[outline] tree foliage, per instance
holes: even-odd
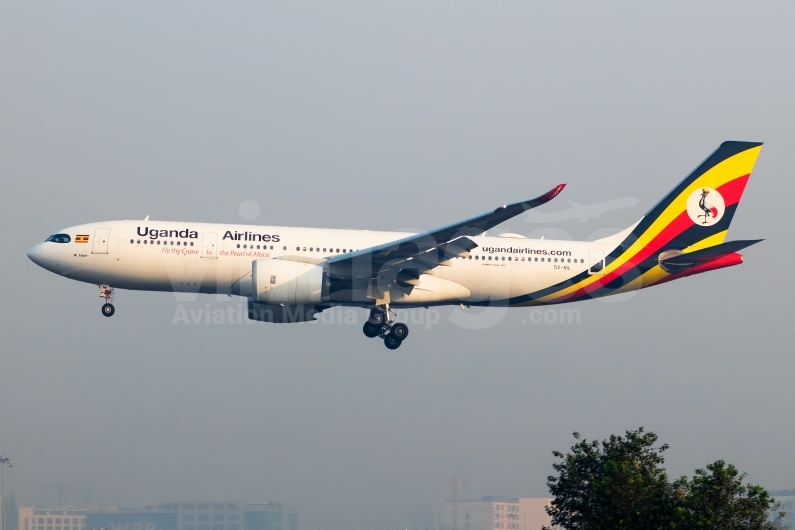
[[[777,527],[767,521],[770,511],[781,507],[762,487],[742,484],[746,475],[739,473],[735,467],[720,460],[696,471],[692,479],[683,477],[671,482],[665,471],[663,453],[669,446],[665,444],[657,446],[657,435],[640,428],[599,442],[582,439],[578,433],[574,433],[575,443],[568,454],[552,452],[558,460],[552,465],[558,475],[549,477],[547,482],[554,499],[547,510],[555,526],[568,530],[771,530]]]
[[[707,529],[744,530],[763,530],[776,527],[768,523],[769,511],[781,509],[777,502],[760,486],[742,484],[746,474],[739,473],[735,466],[719,460],[701,469],[697,469],[692,480],[682,477],[674,485],[679,500],[678,507],[678,515],[685,528],[696,530]],[[778,517],[784,516],[782,511]]]

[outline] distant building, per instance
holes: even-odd
[[[2,513],[5,518],[5,529],[17,530],[18,526],[18,511],[15,493],[12,492],[10,495],[6,496],[2,509]]]
[[[86,520],[87,530],[178,530],[178,515],[177,504],[165,504],[156,506],[149,506],[141,508],[124,508],[109,510],[92,510],[87,513]]]
[[[44,509],[29,507],[20,507],[18,510],[18,530],[86,530],[86,510],[82,509],[67,508],[51,509]]]
[[[520,530],[539,530],[544,526],[553,527],[550,516],[546,512],[546,508],[551,504],[552,498],[519,498],[521,522]]]
[[[437,507],[435,518],[435,526],[437,530],[540,530],[544,525],[551,526],[551,521],[544,509],[552,499],[544,498],[515,498],[493,497],[487,496],[478,501],[471,500],[459,501],[454,504],[450,501],[446,501]]]
[[[19,508],[19,519],[18,530],[218,530],[298,530],[298,513],[295,509],[276,502],[249,504],[233,502],[192,502],[188,503],[170,503],[140,508],[118,508],[98,510],[75,509],[71,508],[47,509],[28,507]]]

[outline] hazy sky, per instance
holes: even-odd
[[[773,489],[795,487],[793,400],[793,261],[792,212],[795,127],[794,4],[672,2],[663,5],[446,1],[434,3],[80,3],[4,2],[0,7],[0,260],[5,279],[0,314],[0,450],[16,461],[5,477],[21,503],[56,502],[53,485],[66,485],[63,501],[91,500],[129,505],[189,499],[280,500],[299,506],[302,530],[372,530],[380,526],[430,525],[430,503],[445,498],[454,469],[468,484],[461,495],[545,496],[553,449],[569,448],[575,429],[592,439],[644,425],[671,445],[667,465],[675,476],[722,457],[749,473],[750,480]],[[118,291],[114,318],[103,319],[96,287],[67,280],[33,265],[24,252],[61,227],[100,220],[142,218],[243,223],[238,206],[247,199],[261,204],[260,224],[379,229],[428,229],[541,193],[564,181],[570,186],[542,212],[630,196],[640,203],[586,222],[574,220],[543,227],[516,220],[494,230],[584,238],[630,225],[725,139],[766,142],[732,226],[729,238],[767,238],[745,252],[746,264],[649,289],[625,300],[579,302],[580,325],[531,325],[527,308],[481,316],[496,323],[482,330],[465,329],[449,320],[452,310],[441,310],[436,326],[413,325],[409,340],[395,353],[362,335],[363,310],[355,325],[189,325],[173,322],[180,303],[188,309],[237,307],[239,300],[209,296],[182,303],[171,294]]]

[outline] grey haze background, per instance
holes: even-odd
[[[792,325],[792,220],[795,69],[792,3],[669,3],[665,5],[483,2],[290,4],[132,3],[5,3],[0,6],[0,234],[4,280],[0,325],[0,450],[16,460],[6,479],[21,503],[56,502],[54,485],[68,486],[61,500],[135,504],[185,499],[276,499],[300,505],[303,530],[430,525],[430,503],[445,498],[453,470],[469,481],[463,495],[545,496],[553,449],[566,449],[574,429],[593,439],[643,425],[672,445],[667,464],[675,475],[724,457],[770,489],[795,486]],[[631,224],[726,138],[767,142],[731,228],[731,238],[768,238],[747,251],[745,265],[651,289],[621,303],[580,303],[581,325],[522,325],[529,311],[517,308],[489,330],[471,331],[452,325],[447,311],[430,331],[418,326],[398,353],[364,338],[358,325],[172,325],[178,302],[172,294],[118,292],[116,317],[103,319],[95,287],[59,278],[29,263],[24,251],[61,227],[104,219],[143,218],[243,223],[237,208],[244,199],[260,203],[262,224],[381,229],[431,228],[569,183],[562,197],[542,211],[624,197],[640,198],[638,209],[613,212],[585,223],[570,221],[538,232],[581,238]],[[203,296],[187,309],[224,308],[231,302]],[[496,231],[532,232],[539,227],[516,220]]]

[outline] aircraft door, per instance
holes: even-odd
[[[604,250],[600,249],[589,249],[589,267],[588,272],[592,275],[604,275]]]
[[[108,254],[108,247],[110,228],[97,228],[95,231],[93,245],[92,250],[92,254]]]
[[[218,240],[217,233],[208,233],[206,232],[202,234],[202,245],[201,258],[206,258],[217,259],[218,255]]]

